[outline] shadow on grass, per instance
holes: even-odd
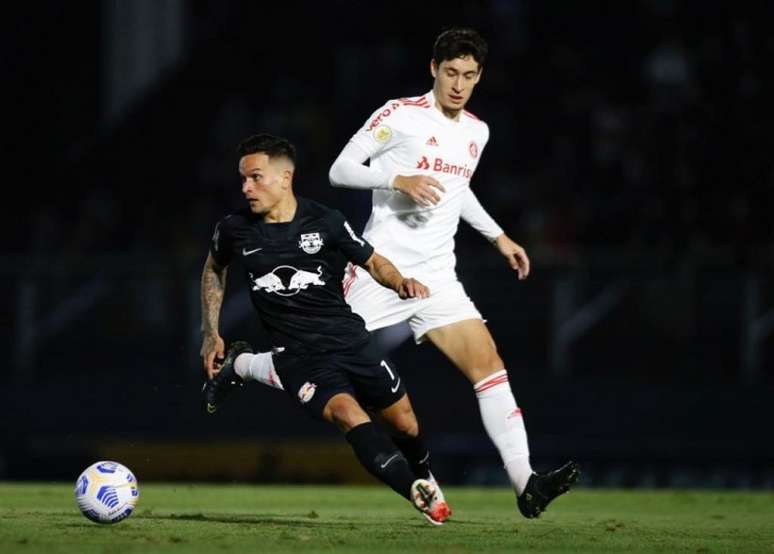
[[[145,513],[136,515],[133,519],[163,520],[174,521],[188,521],[248,525],[261,525],[280,526],[298,528],[322,528],[353,529],[357,527],[355,520],[340,521],[320,520],[316,513],[311,512],[307,514],[289,515],[265,514],[205,514],[201,513],[189,514],[153,514]]]
[[[362,527],[364,521],[355,517],[346,519],[340,518],[336,520],[322,519],[313,511],[307,514],[289,515],[267,514],[205,514],[201,513],[189,514],[138,514],[135,519],[208,522],[253,525],[266,525],[316,529],[326,528],[337,529],[357,529]],[[455,526],[487,527],[492,524],[485,522],[449,519],[445,524]],[[430,526],[421,518],[414,519],[407,521],[401,518],[399,525],[406,527],[417,527],[424,528]]]
[[[178,513],[160,514],[145,511],[131,515],[131,520],[195,522],[246,525],[258,525],[276,527],[285,527],[297,529],[329,529],[354,530],[362,527],[363,521],[358,518],[338,518],[334,520],[321,518],[316,512],[301,514],[286,515],[266,513],[252,514],[230,514]],[[55,527],[64,528],[71,528],[108,529],[115,528],[117,524],[97,524],[83,520],[79,522],[61,523]],[[488,526],[487,522],[482,522],[451,519],[446,523],[455,526],[484,527]],[[424,520],[420,518],[412,521],[401,520],[399,524],[405,527],[416,527],[423,528],[429,526]]]
[[[320,522],[314,517],[309,517],[308,515],[286,516],[270,514],[204,514],[200,513],[188,514],[163,514],[142,513],[131,516],[131,521],[146,520],[186,521],[237,524],[247,525],[268,524],[277,526],[310,527],[318,527],[322,526],[347,528],[351,524],[343,522]],[[107,529],[114,528],[120,524],[96,524],[79,517],[74,516],[82,521],[62,523],[56,526],[62,528],[74,528]]]

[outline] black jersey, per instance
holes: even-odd
[[[375,250],[371,245],[354,233],[342,213],[305,198],[297,197],[297,210],[292,221],[284,223],[265,223],[262,216],[245,209],[222,219],[215,228],[210,251],[217,264],[225,266],[236,260],[245,268],[249,280],[251,300],[270,334],[273,345],[285,347],[292,351],[313,352],[339,351],[360,346],[369,337],[362,318],[352,312],[343,295],[342,280],[347,261],[360,265],[368,260]]]

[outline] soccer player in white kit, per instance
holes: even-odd
[[[493,338],[455,273],[454,237],[461,218],[488,239],[523,280],[529,275],[529,259],[523,248],[509,238],[481,205],[469,185],[489,138],[489,126],[464,108],[481,77],[488,46],[477,32],[469,29],[451,29],[441,34],[435,42],[430,68],[434,81],[433,90],[421,96],[391,100],[375,111],[347,144],[329,171],[332,186],[373,190],[373,208],[363,236],[398,267],[401,272],[415,276],[430,288],[430,297],[405,301],[375,282],[365,270],[351,266],[342,284],[347,301],[371,332],[407,321],[417,343],[429,340],[472,382],[486,431],[497,448],[517,495],[517,507],[526,518],[537,517],[553,499],[568,490],[580,473],[573,461],[549,473],[534,473],[531,467],[523,416],[514,399],[503,360],[499,356]],[[270,382],[265,357],[254,359],[255,379]]]

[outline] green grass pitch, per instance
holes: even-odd
[[[450,554],[468,552],[609,552],[774,553],[774,494],[767,492],[651,491],[577,490],[557,500],[539,520],[526,520],[516,514],[513,493],[504,489],[450,487],[445,490],[454,512],[451,520],[443,527],[432,527],[404,500],[383,487],[210,485],[141,483],[140,503],[132,517],[116,525],[97,525],[82,517],[75,506],[72,484],[0,483],[0,550],[3,554],[28,553],[85,553],[282,552],[442,552]]]

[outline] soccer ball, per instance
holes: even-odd
[[[131,471],[120,463],[109,461],[99,461],[88,467],[77,479],[75,489],[75,498],[81,513],[90,520],[99,523],[116,523],[125,519],[131,515],[139,498],[139,492],[137,480]]]

